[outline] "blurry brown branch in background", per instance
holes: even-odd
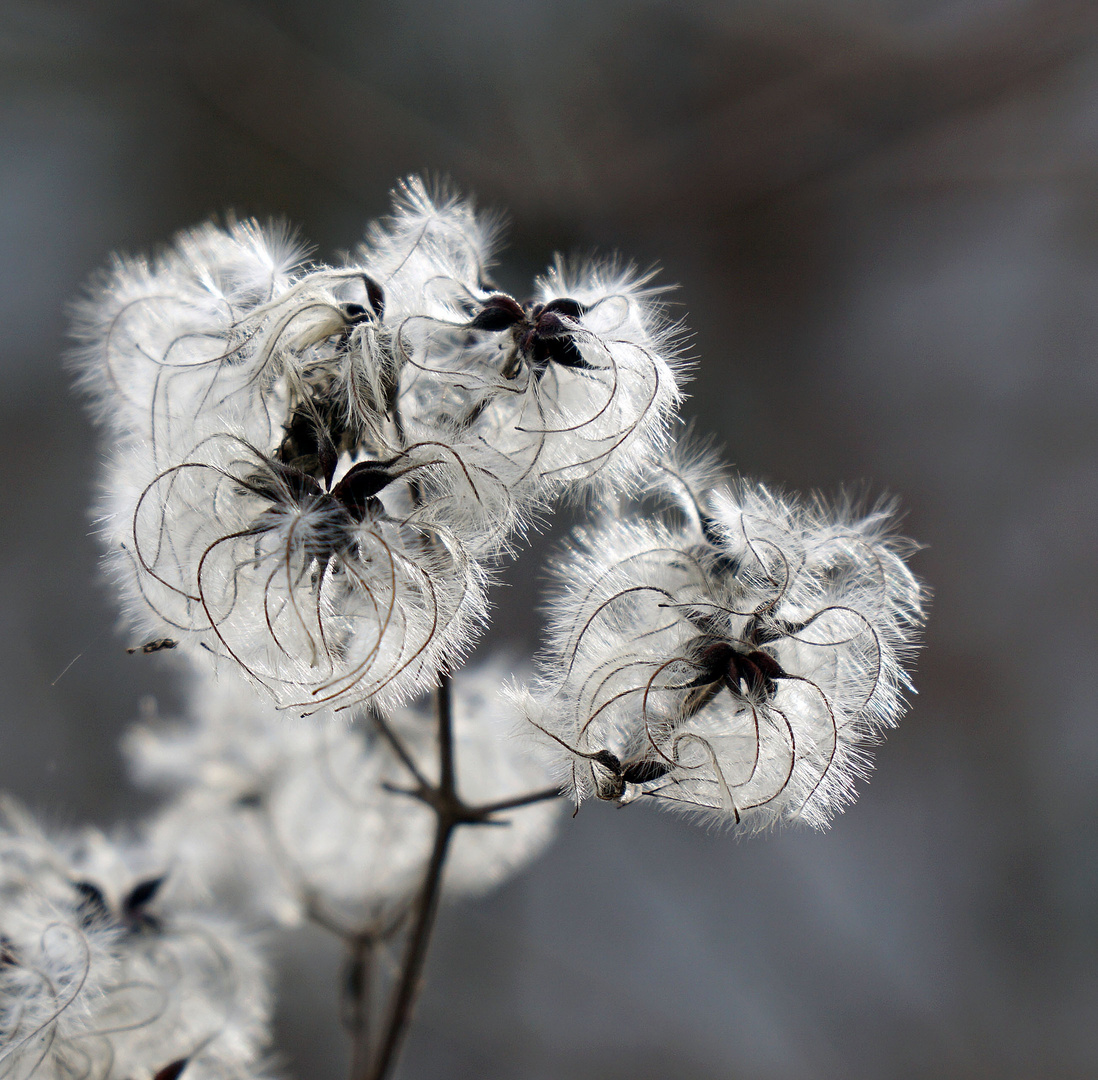
[[[443,130],[372,86],[368,70],[353,78],[276,26],[259,8],[243,3],[186,5],[179,35],[179,53],[198,93],[214,108],[348,193],[362,198],[386,184],[393,163],[444,170],[493,200],[506,201],[520,217],[547,206],[615,213],[632,218],[703,205],[718,191],[727,205],[755,201],[816,181],[949,115],[1001,97],[1058,69],[1085,48],[1098,29],[1098,6],[1076,0],[1045,0],[1017,10],[984,12],[959,27],[898,27],[805,4],[775,10],[762,4],[722,16],[658,9],[618,27],[593,13],[597,32],[583,47],[563,33],[554,55],[557,77],[545,90],[553,117],[538,119],[536,138],[505,138],[532,123],[501,101],[487,106],[493,139],[490,153],[479,132],[463,135]],[[662,86],[636,58],[668,46],[687,56],[693,86]]]
[[[487,177],[492,170],[470,147],[369,85],[368,77],[360,81],[340,71],[332,62],[278,28],[259,8],[242,2],[198,2],[181,5],[178,52],[199,96],[249,132],[323,176],[324,180],[356,198],[372,197],[392,184],[393,162],[409,171],[425,167],[445,168],[464,176]]]

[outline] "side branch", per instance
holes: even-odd
[[[494,813],[520,808],[554,799],[567,797],[565,792],[558,786],[553,786],[523,795],[491,803],[474,806],[469,808],[469,812],[477,818],[482,819]]]

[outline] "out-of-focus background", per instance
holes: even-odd
[[[511,248],[496,277],[517,293],[553,251],[621,251],[674,283],[700,362],[686,412],[720,439],[742,473],[792,488],[831,491],[855,482],[902,496],[906,530],[926,545],[914,564],[936,593],[912,711],[880,751],[873,780],[827,834],[791,832],[743,843],[652,811],[587,806],[535,868],[488,899],[444,911],[403,1078],[782,1080],[910,1078],[1086,1078],[1098,1076],[1098,407],[1098,4],[1084,0],[404,0],[1,2],[0,13],[0,782],[59,823],[119,821],[140,811],[115,746],[146,693],[171,712],[179,691],[156,658],[126,656],[89,523],[98,443],[63,370],[68,304],[112,250],[145,250],[218,210],[287,216],[328,256],[352,245],[408,170],[440,172],[512,215]],[[344,1048],[335,1018],[337,954],[321,935],[305,932],[283,946],[279,1047],[288,1073],[313,1080],[344,1075]],[[497,638],[534,646],[532,552],[499,598]]]

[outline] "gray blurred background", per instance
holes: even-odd
[[[908,532],[927,545],[914,564],[936,593],[912,711],[880,751],[873,781],[826,835],[792,832],[744,843],[641,808],[586,807],[534,869],[486,901],[444,911],[403,1078],[850,1080],[885,1078],[1086,1078],[1098,1076],[1098,666],[1096,662],[1098,409],[1098,4],[1076,0],[586,0],[352,0],[0,2],[0,507],[0,782],[60,823],[115,822],[140,812],[115,746],[147,693],[169,712],[179,697],[167,665],[125,653],[88,524],[98,443],[63,370],[68,304],[113,249],[144,250],[216,211],[286,215],[328,256],[352,245],[400,175],[414,169],[444,173],[512,216],[512,245],[497,278],[517,293],[553,251],[621,251],[674,283],[700,362],[687,411],[745,474],[803,490],[861,482],[902,496]],[[284,942],[279,1044],[286,1070],[305,1080],[343,1076],[345,1047],[334,1019],[337,954],[318,933]],[[535,550],[499,597],[500,638],[534,645]]]

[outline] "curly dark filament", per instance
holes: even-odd
[[[658,586],[638,585],[621,590],[598,605],[585,622],[578,635],[575,642],[568,647],[572,655],[565,673],[565,677],[571,674],[574,667],[582,640],[602,611],[625,596],[642,593],[653,593],[673,599],[673,595]]]
[[[85,986],[90,969],[91,952],[85,936],[74,927],[60,921],[47,924],[40,936],[40,941],[44,941],[47,935],[59,929],[77,934],[83,953],[83,962],[79,975],[70,988],[66,998],[62,999],[58,988],[45,972],[32,968],[26,968],[39,978],[51,996],[57,1003],[53,1012],[19,1040],[4,1048],[3,1057],[7,1057],[51,1026],[77,999]],[[48,1052],[48,1045],[31,1071],[35,1071]],[[51,1029],[49,1036],[51,1042],[55,1035],[55,1029]]]
[[[708,584],[708,579],[703,568],[698,560],[688,552],[676,547],[668,546],[657,546],[644,549],[616,561],[606,574],[597,582],[586,589],[576,606],[582,611],[586,606],[589,599],[601,589],[607,576],[620,573],[633,562],[644,558],[668,555],[679,557],[697,570],[701,584]],[[675,607],[677,602],[673,593],[659,587],[640,584],[622,592],[626,592],[635,589],[649,589],[663,593],[671,602],[668,607]],[[576,616],[573,621],[573,628],[568,631],[567,640],[570,641],[581,616]],[[576,644],[567,646],[573,649],[578,647],[578,638]],[[611,601],[621,594],[615,594]]]

